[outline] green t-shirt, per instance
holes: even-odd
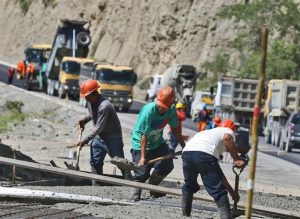
[[[159,114],[158,108],[156,102],[152,102],[145,105],[141,110],[138,116],[138,119],[135,125],[132,135],[132,148],[135,150],[141,150],[140,141],[142,135],[147,136],[148,142],[146,150],[152,150],[159,147],[160,144],[164,142],[163,135],[163,131],[164,127],[168,124],[172,127],[178,127],[178,121],[176,111],[176,109],[174,105],[163,114]]]

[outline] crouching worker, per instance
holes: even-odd
[[[131,150],[133,162],[137,164],[141,167],[139,170],[134,171],[135,175],[134,180],[138,182],[145,182],[149,179],[149,184],[156,185],[160,184],[165,177],[171,172],[174,167],[173,163],[173,159],[169,159],[157,162],[153,164],[147,164],[147,161],[169,154],[169,148],[163,137],[163,130],[166,125],[169,124],[177,139],[181,146],[183,147],[186,145],[178,128],[178,122],[176,113],[176,109],[174,105],[175,97],[175,91],[170,87],[164,87],[159,92],[157,96],[157,101],[146,104],[141,110],[140,112],[132,134],[132,150]],[[136,201],[140,200],[142,190],[138,188],[134,188],[131,198],[132,200]],[[167,195],[155,192],[150,192],[150,195],[155,198],[161,197]],[[150,172],[153,167],[154,169],[150,177]]]
[[[124,158],[123,143],[121,127],[119,119],[113,105],[98,92],[100,86],[96,80],[87,80],[82,83],[80,90],[81,95],[85,97],[87,104],[89,115],[79,121],[78,123],[82,131],[84,130],[85,124],[92,120],[94,127],[86,137],[81,141],[77,143],[77,146],[81,148],[86,144],[88,144],[91,140],[90,147],[90,156],[91,172],[96,174],[103,175],[103,170],[104,160],[107,153],[108,153],[110,157],[118,156],[119,157]],[[131,178],[130,172],[126,172],[121,170],[123,177],[127,179]],[[93,186],[98,184],[96,181],[92,181]]]
[[[227,190],[235,201],[238,201],[239,197],[228,183],[225,176],[218,163],[219,156],[226,150],[230,153],[234,161],[235,167],[243,169],[245,166],[245,161],[239,160],[236,147],[234,146],[236,128],[233,122],[229,119],[221,122],[219,127],[197,133],[193,138],[188,141],[182,155],[183,162],[184,184],[182,188],[182,211],[184,216],[190,216],[193,197],[193,193],[195,193],[201,188],[197,182],[197,178],[200,173],[205,190],[213,197],[219,210],[220,218],[224,219],[231,218],[231,212],[229,200],[227,194]]]

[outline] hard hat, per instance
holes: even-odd
[[[85,97],[95,91],[99,89],[100,87],[100,86],[96,80],[92,80],[91,79],[84,81],[81,85],[80,89],[81,93],[81,96],[84,96]]]
[[[216,125],[219,125],[221,122],[221,118],[219,116],[215,116],[213,120]]]
[[[164,109],[169,109],[171,107],[175,100],[175,93],[174,89],[168,86],[163,88],[158,92],[157,97],[157,105],[160,107]]]
[[[176,105],[176,109],[184,109],[185,108],[185,104],[181,102],[178,102]]]
[[[224,120],[220,123],[218,127],[226,127],[231,129],[232,131],[236,132],[236,127],[233,121],[229,119],[225,119],[227,120]]]

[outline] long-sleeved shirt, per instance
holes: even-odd
[[[87,105],[89,113],[89,115],[83,119],[82,120],[86,123],[92,120],[94,125],[94,127],[88,136],[86,136],[83,140],[83,142],[87,143],[98,135],[99,135],[99,137],[105,140],[107,138],[122,137],[121,125],[119,119],[115,110],[112,104],[102,96],[100,96],[99,101],[95,104],[90,104],[88,101]]]

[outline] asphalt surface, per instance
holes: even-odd
[[[279,148],[275,147],[274,147],[270,145],[270,147],[265,147],[259,148],[259,151],[275,157],[291,162],[295,164],[300,165],[300,150],[295,150],[292,152],[288,153],[282,152],[278,152]],[[196,131],[197,129],[197,124],[190,119],[188,118],[183,122],[183,126],[185,130],[190,130],[185,133],[191,136],[194,132],[190,132],[192,131]],[[145,102],[134,100],[129,112],[129,114],[138,114],[141,108],[145,103]],[[7,64],[9,63],[4,63],[0,62],[0,81],[7,83],[8,79],[7,78]],[[23,80],[20,80],[16,79],[16,74],[15,74],[13,79],[12,84],[20,88],[23,88]],[[127,118],[127,115],[125,114],[124,113],[122,117],[130,122],[132,122],[132,120]],[[261,144],[265,144],[263,137],[260,137],[259,142]],[[279,154],[280,156],[277,155]]]

